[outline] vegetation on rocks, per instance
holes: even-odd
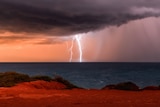
[[[68,81],[64,79],[64,78],[60,76],[56,76],[53,78],[52,78],[48,76],[41,76],[43,75],[34,76],[30,77],[29,75],[25,74],[23,74],[15,72],[3,72],[5,73],[0,73],[0,87],[10,87],[14,86],[19,83],[28,82],[34,81],[41,80],[45,81],[50,82],[54,81],[57,82],[64,84],[67,88],[68,89],[79,88]]]
[[[29,82],[30,81],[30,77],[28,75],[24,74],[22,74],[14,72],[3,72],[5,73],[0,73],[0,87],[10,87],[16,85],[18,83],[25,82]]]
[[[29,75],[15,72],[13,71],[10,72],[1,72],[0,75],[0,87],[11,87],[16,85],[20,83],[28,82],[32,82],[32,86],[33,84],[34,86],[39,88],[43,87],[47,87],[47,89],[68,89],[81,88],[71,83],[62,77],[57,75],[52,78],[48,76],[39,75],[37,76],[32,76],[30,77]],[[135,84],[131,82],[124,82],[122,83],[107,85],[101,89],[105,90],[103,89],[108,89],[125,90],[133,91],[148,90],[160,90],[160,86],[148,86],[141,89]],[[38,83],[38,85],[36,84],[34,83]],[[38,82],[33,82],[36,81]],[[45,84],[40,84],[43,83]],[[41,85],[43,86],[40,86]]]

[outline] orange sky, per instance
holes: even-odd
[[[82,47],[82,61],[97,62],[160,62],[160,48],[159,50],[160,42],[160,16],[160,6],[159,8],[160,1],[156,0],[152,3],[148,2],[144,2],[147,0],[123,0],[124,3],[117,4],[117,0],[66,0],[44,0],[0,0],[0,62],[70,62],[71,57],[73,62],[81,62],[79,55],[80,55],[78,47],[80,43]],[[77,43],[74,37],[78,37],[76,35],[82,36],[81,41]],[[73,49],[71,49],[72,42],[73,38]]]
[[[99,61],[108,62],[127,61],[131,62],[133,61],[137,62],[152,61],[152,62],[156,61],[160,61],[160,52],[159,48],[160,44],[159,39],[160,41],[160,35],[159,37],[160,32],[158,28],[160,27],[160,19],[151,17],[152,18],[148,18],[140,20],[130,22],[119,27],[113,26],[103,29],[99,31],[85,33],[80,35],[82,36],[81,43],[83,50],[83,61],[91,61],[95,62]],[[42,34],[15,33],[6,31],[0,31],[0,62],[70,62],[71,49],[70,49],[74,35],[70,36],[54,36]],[[79,62],[79,54],[78,45],[75,39],[73,43],[74,45],[72,50],[73,52],[73,56],[72,62]]]
[[[6,31],[0,34],[0,53],[0,62],[69,62],[71,52],[70,51],[71,43],[72,39],[71,35],[70,37],[59,37],[43,35],[38,34],[33,34],[17,33],[13,33]],[[73,53],[73,60],[71,60],[75,62],[79,61],[79,55],[76,42],[74,39]]]
[[[56,40],[58,41],[50,40],[53,38],[44,36],[36,35],[32,36],[32,34],[30,34],[31,36],[27,35],[29,34],[18,33],[4,32],[0,34],[0,62],[35,62],[52,61],[66,61],[68,56],[68,52],[66,50],[66,46],[62,43],[57,43],[61,41]]]

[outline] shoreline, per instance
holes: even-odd
[[[140,89],[137,85],[131,82],[125,82],[116,84],[106,85],[107,86],[100,88],[102,89],[86,89],[76,86],[68,81],[59,76],[54,77],[56,78],[52,78],[45,76],[41,76],[29,77],[29,76],[25,74],[21,74],[14,72],[6,72],[0,74],[1,76],[1,83],[5,83],[0,87],[0,107],[34,107],[65,107],[78,107],[141,107],[145,106],[146,107],[159,107],[160,103],[160,98],[159,100],[160,92],[160,86],[150,86],[143,88],[145,89]],[[2,87],[4,86],[10,86],[8,87]]]

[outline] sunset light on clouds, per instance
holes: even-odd
[[[127,5],[117,5],[117,0],[107,0],[109,1],[101,0],[84,0],[76,2],[73,0],[68,0],[68,4],[63,0],[61,2],[57,0],[38,0],[27,0],[29,1],[21,0],[1,0],[0,5],[0,62],[71,62],[79,62],[80,53],[78,44],[76,40],[72,41],[76,35],[82,35],[80,42],[82,49],[83,54],[82,59],[83,62],[156,62],[160,61],[160,52],[159,48],[160,44],[160,32],[158,29],[160,26],[160,18],[158,17],[160,13],[160,9],[158,4],[160,4],[159,0],[154,0],[154,3],[146,2],[147,0],[134,1],[132,0],[123,0]],[[72,61],[70,59],[72,53]]]
[[[1,90],[0,107],[54,107],[63,107],[64,105],[67,107],[73,107],[77,106],[82,107],[115,107],[121,104],[125,107],[135,106],[150,107],[158,107],[160,104],[159,96],[160,84],[160,0],[0,0],[0,84]],[[128,94],[133,92],[132,96],[128,97]],[[157,95],[152,96],[153,92]]]

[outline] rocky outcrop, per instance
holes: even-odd
[[[117,84],[113,85],[115,84],[109,85],[108,85],[101,89],[111,89],[124,90],[137,91],[139,91],[140,90],[138,86],[135,84],[131,82],[125,82]]]

